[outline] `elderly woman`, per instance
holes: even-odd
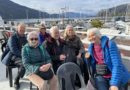
[[[85,65],[83,60],[82,57],[82,56],[84,52],[84,48],[82,43],[80,39],[76,34],[74,30],[72,25],[67,25],[64,33],[65,44],[63,49],[63,53],[67,56],[66,57],[64,62],[73,62],[79,65],[82,72],[83,76],[85,76],[87,77],[84,77],[85,81],[86,84],[88,80],[88,77],[89,79],[88,73],[86,69],[86,65]],[[77,77],[76,76],[76,80],[75,84],[78,86],[80,86],[79,78]]]
[[[57,90],[56,86],[57,86],[55,75],[53,73],[51,69],[51,59],[45,48],[41,45],[39,45],[38,40],[38,33],[34,31],[32,32],[30,32],[27,36],[28,43],[23,47],[22,52],[22,58],[24,66],[25,66],[27,78],[34,84],[37,86],[38,86],[39,90],[46,90],[44,86],[45,84],[45,80],[48,80],[50,85],[50,90]]]
[[[45,40],[49,39],[50,36],[49,33],[46,32],[46,28],[44,24],[41,24],[39,27],[39,33],[38,37],[39,41],[39,44],[42,44]]]
[[[80,39],[76,34],[74,30],[72,25],[67,25],[64,33],[64,38],[66,43],[64,44],[66,44],[63,51],[64,51],[65,56],[66,54],[66,58],[65,62],[76,62],[74,63],[78,62],[76,60],[81,58],[81,54],[84,52],[84,48],[82,43]]]
[[[88,51],[85,55],[85,56],[90,63],[90,66],[92,66],[92,71],[95,79],[96,85],[98,90],[127,90],[127,83],[130,77],[130,75],[122,63],[120,53],[116,44],[113,40],[108,40],[110,39],[106,36],[101,36],[100,30],[96,28],[92,28],[87,31],[87,36],[88,40],[92,43],[89,46]]]
[[[60,38],[59,30],[57,26],[52,26],[54,27],[51,27],[50,31],[51,39],[45,41],[44,44],[44,45],[46,48],[51,57],[52,61],[53,68],[55,75],[56,73],[58,68],[64,61],[66,57],[64,54],[62,54],[63,49],[64,45],[64,40]]]

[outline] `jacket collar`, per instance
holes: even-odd
[[[101,47],[103,48],[107,45],[109,38],[106,36],[102,36],[101,39]]]
[[[104,48],[106,47],[104,46],[106,46],[109,39],[107,36],[102,36],[100,40],[101,40],[101,47]],[[89,49],[89,52],[92,53],[94,44],[92,42],[89,47],[90,51]]]

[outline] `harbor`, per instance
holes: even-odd
[[[13,33],[18,32],[18,25],[22,23],[23,24],[25,25],[25,36],[27,36],[29,32],[34,31],[40,32],[39,31],[39,29],[41,29],[40,25],[43,24],[46,26],[44,28],[48,34],[48,36],[51,36],[51,27],[56,26],[58,27],[60,38],[65,40],[64,33],[66,32],[65,30],[67,25],[73,26],[72,27],[72,28],[75,34],[79,37],[81,41],[83,45],[83,49],[87,52],[88,52],[88,46],[90,45],[90,41],[88,39],[87,35],[87,31],[92,28],[96,28],[100,30],[101,36],[106,36],[110,39],[108,40],[113,40],[116,44],[119,50],[121,57],[122,62],[127,69],[130,74],[130,1],[128,0],[105,0],[101,2],[97,0],[91,1],[93,0],[81,1],[75,0],[75,2],[67,0],[59,0],[55,1],[51,0],[47,3],[43,0],[36,1],[36,0],[4,0],[0,0],[0,58],[1,58],[3,50],[5,49],[2,45],[7,43],[8,40]],[[1,61],[0,63],[0,89],[3,90],[16,90],[16,88],[14,88],[14,84],[15,76],[16,78],[18,72],[18,68],[12,68],[12,85],[11,82],[11,73],[9,73],[9,68],[7,73],[7,68]],[[34,85],[33,84],[32,89],[31,88],[31,81],[29,81],[24,75],[24,77],[20,79],[20,87],[18,90],[36,90],[39,88]],[[74,90],[85,90],[83,89],[79,89],[79,87],[75,85],[76,89]],[[128,86],[128,90],[130,90],[130,81],[129,79]],[[103,52],[104,53],[102,48],[102,52],[97,52],[100,56]],[[32,38],[32,41],[37,39],[38,40],[40,38]],[[114,64],[112,62],[112,71],[113,69]],[[68,55],[68,52],[65,58],[65,60]],[[46,86],[50,85],[47,82]],[[102,64],[107,64],[105,63],[107,62],[103,61],[104,63]],[[80,69],[82,73],[83,74],[83,70]],[[109,45],[108,43],[108,48],[106,49],[109,49]],[[60,48],[58,51],[62,51]],[[103,60],[106,60],[104,56]],[[83,60],[83,57],[79,59]],[[86,76],[82,75],[82,78]],[[112,74],[114,73],[110,73],[108,74]],[[99,64],[98,60],[97,61]],[[97,71],[96,74],[97,76]],[[52,85],[55,86],[57,85]]]

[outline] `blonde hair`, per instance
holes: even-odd
[[[95,33],[95,35],[101,38],[102,34],[101,36],[100,29],[98,28],[90,28],[92,29],[88,29],[87,32],[87,37],[90,33],[94,32],[92,33]]]
[[[27,36],[27,40],[29,41],[30,37],[35,36],[38,38],[38,32],[36,31],[31,31],[33,32],[29,32]]]
[[[67,33],[69,29],[72,29],[73,30],[73,34],[76,35],[75,31],[74,30],[72,25],[67,25],[64,32],[64,35],[63,35],[65,39],[68,35],[67,34]]]

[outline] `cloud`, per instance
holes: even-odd
[[[91,11],[95,12],[100,10],[103,9],[119,5],[121,4],[130,3],[130,0],[10,0],[13,1],[22,5],[36,9],[49,12],[50,13],[54,13],[58,12],[57,13],[61,12],[61,8],[67,7],[66,8],[67,11],[82,12],[87,11]]]

